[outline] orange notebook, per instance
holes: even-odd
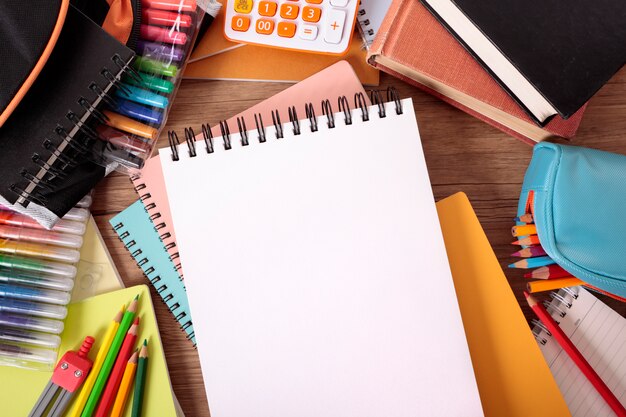
[[[490,124],[507,133],[531,144],[557,136],[569,138],[575,134],[582,119],[584,107],[567,120],[556,117],[543,128],[539,127],[473,57],[456,40],[418,0],[393,0],[368,55],[368,62],[376,67],[418,87],[460,109]]]
[[[569,410],[534,338],[527,322],[465,193],[458,193],[440,201],[436,204],[475,374],[485,416],[502,417],[537,417],[570,416]]]

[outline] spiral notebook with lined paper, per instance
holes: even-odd
[[[321,104],[290,107],[287,113],[273,112],[272,119],[239,118],[234,125],[222,122],[223,135],[212,137],[207,133],[197,142],[170,136],[171,147],[159,150],[185,281],[211,414],[217,417],[233,415],[282,416],[346,416],[482,415],[482,408],[423,155],[412,100],[400,100],[393,91],[386,96],[374,94],[374,105],[368,107],[364,96],[328,97]],[[272,400],[277,392],[282,394],[279,404]],[[438,294],[435,300],[421,294]],[[310,111],[320,105],[322,112]]]
[[[622,404],[626,404],[626,319],[598,299],[590,292],[580,287],[572,287],[551,294],[553,300],[545,306],[562,329]],[[570,410],[573,417],[607,417],[616,415],[589,381],[541,324],[535,321],[534,333],[543,354]]]

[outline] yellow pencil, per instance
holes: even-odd
[[[121,309],[114,318],[106,332],[102,340],[101,346],[98,352],[92,368],[80,391],[68,416],[69,417],[80,417],[84,407],[90,394],[100,369],[109,350],[110,346],[120,324],[125,307],[124,304]]]
[[[137,367],[138,351],[136,350],[127,363],[112,409],[109,417],[120,417],[123,413],[128,397],[133,385],[135,372]]]
[[[531,293],[554,290],[562,288],[576,286],[581,285],[585,285],[585,282],[577,278],[573,277],[564,278],[545,280],[541,280],[528,282],[527,285],[528,291]]]

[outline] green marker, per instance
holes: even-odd
[[[157,92],[170,94],[174,89],[174,84],[167,80],[160,77],[151,75],[144,73],[138,73],[140,78],[141,78],[141,82],[134,77],[129,76],[125,76],[123,80],[125,83],[144,88],[152,90]]]
[[[23,271],[34,272],[48,276],[71,278],[76,277],[76,266],[66,264],[48,261],[43,261],[38,259],[24,258],[17,256],[0,254],[0,270],[9,271],[16,273]]]
[[[120,325],[115,335],[93,387],[80,417],[92,417],[111,371],[125,337],[133,321],[137,307],[139,295],[137,295],[123,315]]]
[[[135,382],[131,417],[141,417],[145,382],[147,370],[148,355],[147,344],[147,340],[144,340],[144,342],[140,352],[137,370],[135,378]]]
[[[133,63],[134,68],[140,71],[155,74],[162,75],[170,77],[175,77],[178,69],[175,65],[171,64],[162,63],[148,58],[137,56]]]

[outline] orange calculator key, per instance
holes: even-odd
[[[274,23],[272,20],[264,19],[259,19],[256,23],[256,32],[260,34],[267,35],[271,34],[273,31],[274,27]]]
[[[277,34],[282,37],[291,38],[295,36],[296,30],[296,24],[291,22],[280,22],[278,25],[277,30]]]
[[[250,18],[246,16],[233,16],[231,26],[233,30],[237,31],[244,32],[248,30],[250,25]]]
[[[283,18],[292,20],[297,18],[299,13],[299,6],[285,3],[281,5],[280,14],[281,17]]]
[[[243,13],[247,14],[251,12],[253,4],[253,0],[235,0],[234,6],[234,10],[238,13]]]
[[[277,10],[277,3],[269,1],[261,1],[258,6],[258,9],[259,15],[271,17],[275,15]]]
[[[322,10],[319,8],[315,7],[305,6],[303,9],[302,19],[307,22],[319,22],[321,16]]]
[[[307,3],[312,4],[320,4],[324,1],[322,0],[306,0]]]

